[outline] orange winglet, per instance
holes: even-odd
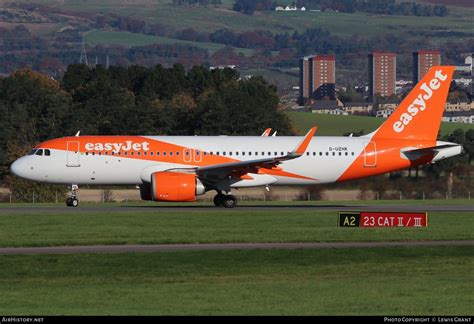
[[[267,128],[262,134],[261,136],[264,137],[266,137],[270,135],[272,128]]]
[[[305,152],[317,129],[317,127],[316,126],[311,128],[298,145],[297,147],[291,154],[297,155],[301,155]]]

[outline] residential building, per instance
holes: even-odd
[[[430,69],[433,66],[441,65],[441,52],[434,50],[424,50],[418,51],[413,53],[413,84],[416,85]]]
[[[452,122],[465,123],[474,124],[474,111],[453,111],[451,112],[446,112],[443,114],[442,121],[448,122]]]
[[[348,102],[350,103],[345,103],[343,108],[348,114],[355,115],[369,115],[372,111],[373,107],[373,103],[363,102]]]
[[[368,95],[371,102],[377,96],[389,97],[395,94],[396,78],[396,54],[394,53],[375,52],[368,55],[369,60],[368,65],[369,93]]]
[[[469,102],[464,101],[460,102],[446,102],[445,107],[445,112],[453,112],[458,111],[456,112],[465,111],[469,111],[473,110],[474,112],[474,100],[473,102]]]
[[[335,57],[331,55],[312,55],[304,57],[300,61],[300,103],[303,104],[308,99],[314,99],[318,100],[325,99],[335,100],[336,96],[335,87]]]

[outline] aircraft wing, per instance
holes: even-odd
[[[258,173],[258,169],[263,168],[270,169],[274,168],[283,161],[291,160],[302,156],[306,150],[317,128],[313,126],[298,144],[294,150],[283,156],[278,156],[266,158],[232,162],[208,166],[202,167],[198,167],[195,171],[199,178],[210,181],[216,181],[227,178],[232,177],[238,178],[248,173]]]

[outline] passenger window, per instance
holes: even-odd
[[[326,152],[326,156],[330,155],[328,154],[330,153]]]
[[[154,154],[154,152],[152,150],[150,153],[150,156],[153,156]]]
[[[245,152],[242,152],[242,155],[245,156]]]
[[[127,156],[128,154],[128,152],[124,152],[124,156]]]
[[[179,152],[177,150],[176,152],[176,156],[179,156]]]
[[[230,151],[229,154],[229,156],[232,156],[232,151]]]
[[[42,149],[38,149],[35,154],[35,155],[42,156],[43,154],[43,150]]]
[[[313,152],[313,156],[316,156],[316,152]]]
[[[86,152],[85,155],[88,156],[88,154],[90,153]]]
[[[92,155],[95,156],[95,152],[92,152]],[[125,155],[126,155],[126,154],[125,153]]]
[[[114,150],[113,152],[112,150],[111,155],[114,156],[115,154]],[[86,152],[86,154],[87,154],[87,153]]]
[[[226,154],[225,150],[222,154],[224,157]]]
[[[160,152],[156,152],[156,155],[159,156],[160,156]]]
[[[319,152],[319,155],[322,156],[324,154],[321,152]]]
[[[211,150],[210,155],[214,155],[212,151]]]
[[[218,151],[217,150],[216,155],[220,156],[218,155],[220,155]]]
[[[348,152],[345,152],[345,156],[348,156]]]
[[[274,154],[276,157],[278,153],[276,152],[274,152]]]
[[[121,152],[119,152],[121,151],[117,152],[117,155],[121,156]]]
[[[351,155],[354,156],[354,152],[352,152]]]
[[[340,153],[337,155],[341,156],[342,154],[342,152],[338,152]]]
[[[108,156],[108,151],[106,151],[105,154],[106,155]]]
[[[163,154],[163,156],[166,156],[166,151],[164,151]]]
[[[169,155],[172,156],[173,154],[172,150],[171,152],[170,150]]]
[[[102,152],[98,152],[98,155],[101,156],[102,154]]]
[[[236,153],[237,157],[239,154],[238,150]]]
[[[253,155],[252,154],[252,152],[249,152],[249,156]]]
[[[50,156],[51,154],[50,150],[49,149],[45,149],[44,154],[45,152],[45,156]]]
[[[332,152],[332,156],[335,156],[335,152]]]
[[[258,156],[258,152],[255,152],[255,156]]]
[[[306,152],[306,155],[309,156],[311,154],[308,152]]]
[[[133,156],[134,154],[134,152],[130,152],[130,155]]]

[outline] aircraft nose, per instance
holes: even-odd
[[[14,161],[10,167],[10,171],[15,175],[21,178],[26,178],[27,168],[26,161],[26,157],[22,157]]]

